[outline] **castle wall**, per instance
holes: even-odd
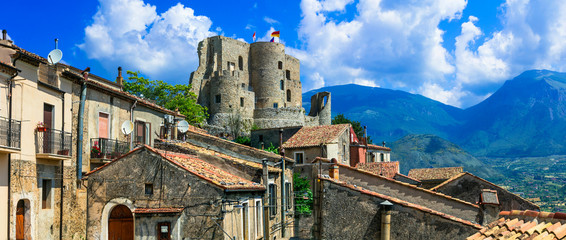
[[[272,108],[266,108],[262,109],[254,109],[254,124],[261,128],[259,129],[270,128],[292,127],[299,126],[304,126],[304,121],[305,117],[303,108],[280,108],[276,109]]]

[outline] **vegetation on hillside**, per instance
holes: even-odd
[[[201,123],[208,118],[207,108],[196,103],[197,99],[196,95],[190,91],[191,85],[178,84],[172,85],[160,80],[150,80],[141,76],[139,71],[127,71],[128,79],[124,81],[123,88],[126,91],[137,96],[150,100],[163,107],[173,111],[177,109],[181,112],[180,113],[186,116],[186,121],[193,125]]]

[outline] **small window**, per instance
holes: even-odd
[[[246,88],[246,84],[244,83],[241,84],[242,89],[245,89]]]
[[[242,56],[239,56],[238,58],[238,62],[239,70],[242,71],[243,69],[243,60]]]
[[[52,180],[50,179],[43,179],[42,182],[42,209],[50,209],[51,207],[51,200]]]
[[[243,107],[244,107],[244,98],[242,98],[244,97],[240,98],[240,106]]]
[[[263,135],[259,135],[259,142],[263,142]]]
[[[219,94],[215,96],[215,101],[216,103],[220,103],[221,101],[221,95]]]
[[[262,213],[262,207],[261,200],[256,200],[255,203],[255,220],[256,238],[263,236],[263,231],[262,226],[263,222]]]
[[[297,164],[302,164],[304,161],[304,153],[302,152],[296,152],[294,153],[295,157],[294,159],[296,163]]]
[[[283,68],[283,64],[282,61],[279,61],[278,64],[278,69],[282,69]]]
[[[145,194],[148,195],[153,195],[153,184],[149,183],[146,183],[145,186]]]
[[[269,183],[269,208],[271,217],[275,217],[275,216],[277,213],[277,187],[275,184],[271,183],[270,185]]]
[[[278,107],[278,103],[273,103],[273,108],[277,109]]]
[[[289,182],[285,182],[285,190],[286,198],[285,196],[286,203],[286,207],[287,209],[291,209],[292,203],[292,199],[293,199],[291,195],[292,195],[291,187],[291,183]]]
[[[286,79],[289,80],[291,79],[290,75],[290,71],[288,70],[286,70]]]
[[[282,79],[280,82],[280,89],[283,90],[284,90],[284,82]]]
[[[289,88],[287,91],[286,98],[287,96],[287,102],[291,102],[291,92]]]
[[[382,153],[380,154],[381,160],[381,162],[384,162],[385,161],[384,154]]]

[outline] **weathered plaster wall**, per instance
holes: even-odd
[[[379,204],[386,200],[373,196],[364,194],[354,190],[323,180],[321,204],[321,239],[380,239],[381,229],[381,210]],[[462,239],[475,233],[478,229],[471,226],[453,221],[415,209],[396,204],[392,208],[391,223],[391,239],[405,239],[412,240],[421,239],[425,240],[442,239]]]

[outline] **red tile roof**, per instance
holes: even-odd
[[[430,168],[412,169],[409,171],[408,176],[417,179],[421,181],[432,180],[438,180],[449,179],[454,176],[463,172],[463,167],[446,167],[444,168]]]
[[[335,125],[327,125],[308,127],[303,127],[294,135],[283,144],[283,148],[296,148],[307,147],[320,146],[325,144],[338,142],[336,141],[339,136],[350,128],[350,124],[339,124]]]
[[[473,223],[469,221],[447,214],[438,211],[419,205],[415,204],[396,198],[369,190],[354,186],[354,185],[334,180],[334,179],[319,177],[321,180],[325,180],[348,188],[359,192],[365,194],[378,197],[379,198],[384,199],[396,204],[418,210],[427,213],[439,216],[448,220],[453,221],[473,227],[477,229],[481,229],[481,225]]]
[[[136,208],[134,211],[134,213],[139,214],[150,214],[169,213],[179,213],[183,211],[185,209],[183,208],[173,208],[170,207],[166,208]]]
[[[137,148],[122,156],[102,166],[91,171],[84,176],[87,177],[96,172],[101,170],[109,165],[122,159],[142,149],[146,149],[160,156],[187,171],[223,189],[236,190],[265,190],[265,187],[259,184],[231,174],[219,168],[200,159],[195,156],[184,154],[153,149],[152,147],[145,145],[144,146]]]
[[[412,178],[406,175],[400,173],[396,173],[395,176],[400,176],[398,177],[406,178],[410,180],[414,181],[418,183],[420,183],[420,181],[418,179]]]
[[[503,239],[566,239],[566,213],[560,213],[538,212],[529,210],[523,211],[515,211],[503,211],[499,214],[502,218],[489,224],[478,232],[473,235],[468,237],[467,240],[492,239],[494,240]]]
[[[368,144],[368,148],[371,149],[381,150],[386,151],[390,151],[392,150],[388,147],[380,146],[378,145]]]
[[[399,163],[398,161],[394,161],[392,162],[382,162],[364,163],[360,163],[356,165],[356,168],[370,172],[374,174],[383,176],[389,178],[393,178],[398,172],[399,174]]]

